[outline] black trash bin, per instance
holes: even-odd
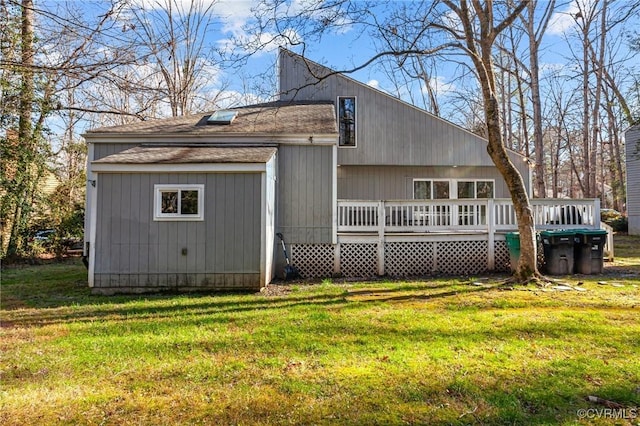
[[[603,252],[607,237],[607,230],[576,230],[574,240],[574,253],[575,269],[577,273],[586,274],[598,274],[602,273],[603,267]]]
[[[544,269],[546,273],[553,275],[567,275],[573,273],[574,267],[574,242],[575,232],[563,230],[557,230],[553,231],[541,231],[540,236],[542,241],[544,254]]]

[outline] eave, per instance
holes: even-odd
[[[338,134],[316,134],[312,133],[300,134],[279,134],[267,133],[263,134],[247,133],[238,134],[230,133],[219,134],[211,133],[207,134],[173,133],[159,133],[149,134],[130,132],[132,133],[97,133],[89,132],[82,135],[88,143],[130,143],[133,141],[136,143],[167,143],[173,144],[188,143],[220,143],[221,145],[228,144],[262,144],[266,143],[283,144],[303,144],[326,145],[335,145],[338,141]]]

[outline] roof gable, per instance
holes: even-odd
[[[283,48],[280,52],[280,92],[281,100],[309,99],[316,101],[334,101],[340,96],[355,96],[357,101],[357,147],[341,149],[339,153],[339,163],[355,165],[380,165],[495,166],[486,151],[487,140],[457,125],[377,89],[307,59]],[[511,158],[522,164],[525,157],[518,153],[510,151]]]

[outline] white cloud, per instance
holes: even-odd
[[[225,90],[218,93],[216,97],[216,105],[220,108],[231,108],[240,106],[256,104],[270,101],[270,100],[252,93],[242,93],[232,90]]]
[[[230,32],[235,33],[241,30],[245,23],[254,16],[253,10],[258,4],[258,0],[129,0],[130,8],[138,8],[147,11],[167,10],[169,4],[180,13],[187,13],[193,4],[197,10],[210,10],[214,16],[220,19],[223,25],[222,30],[225,32]],[[120,19],[126,19],[126,9]]]
[[[457,90],[456,84],[451,83],[447,83],[445,79],[441,76],[437,76],[437,77],[429,79],[429,84],[435,93],[439,95],[446,95]],[[423,93],[427,93],[427,88],[425,83],[422,83],[421,89]]]
[[[246,51],[255,52],[256,55],[266,54],[274,52],[280,47],[288,47],[301,42],[301,38],[295,30],[289,29],[280,34],[276,34],[267,32],[258,35],[254,35],[243,33],[239,34],[234,38],[220,39],[217,43],[220,49],[227,52],[240,48]]]
[[[541,63],[540,66],[540,72],[543,74],[561,74],[565,70],[566,66],[565,64],[557,63]]]
[[[448,10],[447,12],[442,15],[442,24],[459,33],[463,33],[464,31],[462,24],[458,15],[452,10]]]
[[[253,8],[257,5],[257,1],[253,0],[222,0],[214,5],[213,11],[223,23],[222,31],[236,35],[241,34],[245,25],[254,15]]]
[[[366,84],[371,87],[378,89],[379,89],[380,84],[378,80],[372,79],[373,80],[369,80]]]
[[[196,0],[201,2],[201,9],[210,9],[214,17],[221,22],[220,33],[225,34],[226,38],[220,39],[216,42],[223,50],[228,52],[240,48],[249,51],[255,51],[258,46],[260,51],[271,52],[281,46],[289,46],[294,43],[302,42],[302,35],[291,28],[282,30],[277,34],[275,30],[267,28],[259,35],[252,35],[252,31],[248,29],[261,11],[261,0]],[[285,18],[304,16],[309,19],[320,21],[328,20],[334,25],[336,34],[344,34],[352,28],[349,20],[342,16],[334,8],[326,8],[322,0],[290,0],[278,4],[276,11],[270,11],[266,18],[271,19],[275,16],[280,22],[285,22]],[[151,11],[152,10],[166,9],[165,4],[170,1],[178,11],[187,12],[193,0],[129,0],[132,7],[136,7]]]
[[[577,23],[575,18],[578,13],[585,15],[594,7],[594,3],[598,0],[572,0],[565,9],[554,13],[551,18],[547,29],[547,33],[553,35],[562,35],[576,27]]]
[[[548,26],[547,33],[554,35],[561,35],[567,32],[570,28],[576,24],[573,16],[577,11],[577,7],[573,1],[567,10],[555,13],[551,18]]]

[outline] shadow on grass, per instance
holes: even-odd
[[[60,323],[94,321],[101,318],[126,321],[169,318],[184,314],[199,317],[207,317],[210,322],[212,315],[221,315],[218,321],[227,322],[229,315],[246,312],[270,310],[289,310],[309,306],[327,307],[354,308],[364,303],[380,303],[412,300],[427,300],[439,298],[446,298],[468,293],[488,291],[494,287],[461,287],[456,290],[438,292],[438,290],[453,288],[456,284],[444,284],[432,286],[406,286],[372,290],[340,291],[329,294],[299,294],[291,293],[281,296],[265,296],[253,294],[223,293],[213,295],[209,294],[168,294],[140,296],[92,296],[75,298],[62,292],[57,292],[50,288],[48,294],[41,294],[38,299],[29,298],[29,307],[22,305],[11,316],[13,325],[42,325]],[[436,292],[427,294],[394,295],[418,290],[425,292]],[[359,298],[368,294],[384,294],[384,297],[368,298]],[[41,296],[43,304],[37,302]]]
[[[261,294],[219,293],[170,293],[104,296],[92,295],[83,280],[86,273],[81,265],[64,265],[62,269],[31,269],[25,281],[17,277],[9,279],[2,292],[4,311],[15,311],[10,315],[12,323],[25,325],[88,321],[109,317],[121,321],[171,317],[186,313],[212,321],[211,315],[230,315],[237,313],[268,309],[277,311],[309,306],[351,308],[367,303],[395,303],[453,298],[464,294],[500,291],[502,287],[498,284],[469,285],[470,281],[451,281],[455,278],[444,278],[448,282],[414,283],[387,281],[364,283],[354,283],[357,287],[345,288],[338,285],[334,288],[295,292],[290,291],[278,296],[265,296]],[[597,300],[581,302],[580,308],[611,308]],[[369,285],[365,289],[359,285]],[[479,306],[480,310],[488,306]],[[58,273],[62,278],[55,278]]]

